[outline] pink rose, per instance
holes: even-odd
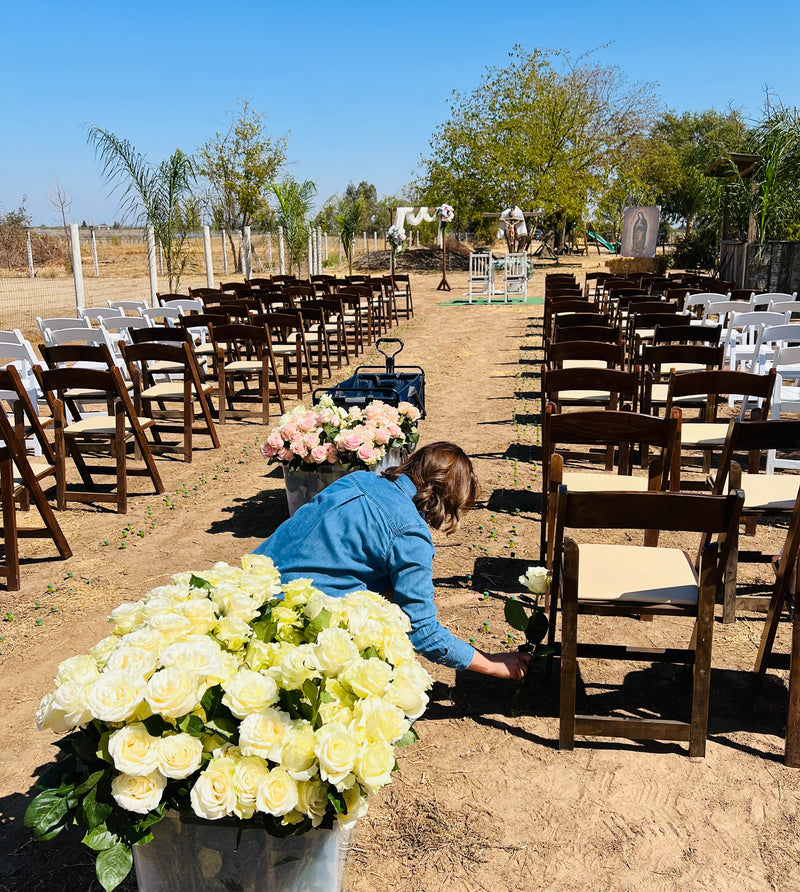
[[[347,451],[356,451],[361,445],[361,437],[354,431],[347,432],[344,432],[337,437],[336,442],[336,446]]]
[[[261,450],[262,455],[267,458],[272,458],[278,451],[267,443],[262,445]]]
[[[401,433],[401,429],[398,425],[394,423],[390,423],[387,427],[387,429],[392,438],[398,437]]]
[[[390,434],[387,428],[382,427],[375,429],[374,441],[377,445],[382,446],[386,445],[390,439]]]
[[[311,457],[315,463],[319,464],[325,462],[327,459],[328,451],[326,445],[316,445],[311,450]]]
[[[273,430],[270,434],[267,440],[267,444],[274,449],[278,449],[282,447],[284,442],[283,438],[277,430]]]
[[[320,444],[320,440],[318,434],[314,432],[308,432],[303,439],[303,441],[308,449],[312,449]]]
[[[339,457],[337,448],[333,443],[329,443],[324,445],[327,451],[327,461],[333,464],[337,462]]]
[[[317,423],[313,412],[307,412],[298,422],[298,427],[304,431],[309,431],[313,429]]]
[[[289,423],[289,424],[284,425],[280,432],[280,433],[284,440],[291,440],[299,434],[296,424]]]
[[[290,462],[294,457],[294,453],[290,449],[283,447],[278,452],[278,456],[280,460],[286,462]]]
[[[307,452],[307,448],[305,444],[302,440],[297,440],[291,442],[290,448],[291,452],[295,455],[303,457]]]
[[[357,451],[357,457],[366,464],[376,463],[377,459],[374,448],[370,445],[365,443],[360,446]]]

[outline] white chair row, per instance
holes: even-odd
[[[491,252],[470,252],[468,295],[468,302],[472,303],[474,296],[484,296],[490,304],[493,297],[503,295],[504,302],[508,302],[509,298],[515,295],[521,295],[524,301],[527,297],[528,265],[527,253],[511,253],[504,255],[502,262],[503,288],[499,290],[495,288],[496,261]]]

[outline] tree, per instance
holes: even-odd
[[[647,129],[653,113],[654,98],[650,84],[629,84],[618,67],[591,62],[587,54],[573,60],[568,53],[535,49],[531,54],[518,45],[509,55],[510,62],[503,68],[488,68],[478,88],[469,94],[452,93],[449,119],[438,127],[431,140],[431,154],[423,162],[422,198],[430,203],[452,202],[456,210],[456,226],[461,229],[478,229],[483,211],[496,212],[514,203],[526,209],[582,217],[589,202],[611,183],[629,142]]]
[[[302,259],[306,251],[308,239],[308,216],[313,198],[316,193],[316,185],[310,180],[301,182],[288,175],[279,183],[272,183],[271,189],[277,200],[279,207],[275,221],[283,228],[284,242],[289,253],[290,267],[295,266],[299,274]]]
[[[244,227],[256,222],[263,222],[269,213],[267,197],[271,185],[285,161],[287,137],[271,138],[264,133],[264,116],[257,113],[243,99],[238,117],[224,134],[218,132],[198,150],[198,171],[207,179],[211,212],[215,225],[226,232],[237,270],[241,270],[241,259],[234,248],[233,231],[238,230],[243,233]]]
[[[54,210],[58,211],[62,224],[67,244],[71,247],[71,233],[67,223],[66,216],[70,212],[72,204],[72,197],[63,189],[57,177],[55,178],[53,191],[48,196],[48,202]],[[69,273],[71,270],[71,254],[67,264]]]
[[[130,142],[92,124],[88,128],[88,138],[102,164],[103,174],[113,190],[120,189],[122,216],[133,215],[140,225],[152,225],[156,240],[161,246],[171,292],[177,291],[182,276],[190,257],[187,239],[189,232],[197,227],[199,219],[197,203],[191,191],[196,172],[192,158],[176,148],[172,155],[157,165],[152,164],[136,151]]]
[[[745,133],[744,123],[739,112],[733,109],[723,114],[712,109],[706,111],[677,113],[670,111],[661,116],[652,128],[641,175],[655,193],[655,201],[661,205],[662,215],[674,222],[684,222],[687,237],[696,226],[717,226],[720,216],[721,181],[704,175],[705,169],[717,159],[725,157],[732,151],[741,150]]]
[[[349,271],[352,275],[353,247],[364,214],[362,197],[349,198],[346,195],[339,200],[336,211],[335,220],[342,246],[348,261]]]

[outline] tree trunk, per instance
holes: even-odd
[[[238,252],[233,237],[232,229],[228,227],[225,230],[230,244],[234,265],[234,272],[241,272],[241,264]]]

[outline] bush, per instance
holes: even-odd
[[[716,231],[711,229],[690,232],[677,244],[674,254],[674,266],[683,269],[695,269],[705,271],[716,271],[719,259],[719,243]]]

